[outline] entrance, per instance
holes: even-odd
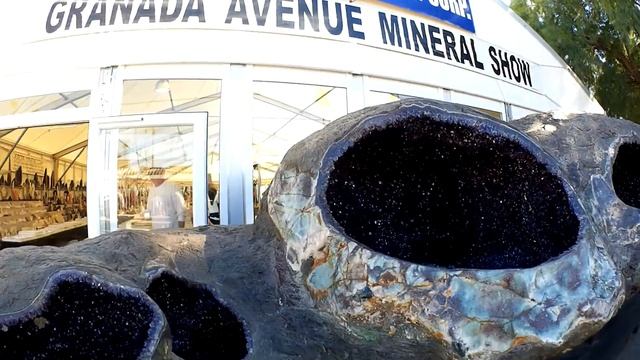
[[[208,218],[207,189],[207,130],[208,114],[204,112],[192,113],[176,113],[110,117],[93,121],[90,130],[90,149],[88,170],[94,180],[88,192],[89,230],[90,237],[121,229],[145,230],[189,227],[206,225]]]

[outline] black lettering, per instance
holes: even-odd
[[[284,20],[283,15],[288,14],[293,14],[293,8],[288,7],[284,6],[283,2],[291,2],[294,0],[276,0],[276,26],[279,27],[293,29],[295,25],[293,21],[288,20]]]
[[[258,1],[257,0],[253,0],[253,6],[254,12],[258,26],[264,26],[266,22],[268,11],[270,7],[270,1],[272,0],[265,0],[264,6],[261,10],[259,7]]]
[[[299,22],[299,26],[300,30],[305,30],[305,17],[309,22],[314,31],[319,32],[319,15],[318,4],[317,0],[311,0],[312,6],[310,10],[306,1],[300,1],[298,9]]]
[[[440,33],[440,28],[430,25],[429,24],[428,29],[430,39],[431,47],[433,55],[439,57],[444,58],[445,56],[444,52],[440,50],[437,49],[436,46],[442,44],[442,40],[434,35]]]
[[[518,59],[513,55],[512,54],[509,58],[510,64],[510,68],[513,75],[514,80],[519,83],[522,79],[520,73],[520,60]]]
[[[343,29],[342,11],[341,4],[338,2],[335,3],[335,8],[336,18],[337,22],[335,26],[331,26],[331,21],[329,13],[329,5],[327,0],[323,0],[323,7],[324,23],[326,28],[330,34],[334,35],[338,35],[342,33]]]
[[[419,52],[420,48],[419,43],[426,54],[430,54],[428,46],[428,40],[426,32],[425,24],[420,22],[420,28],[419,30],[416,23],[414,20],[410,20],[411,29],[413,37],[414,47],[415,51]]]
[[[403,17],[401,17],[402,28],[404,40],[405,47],[408,49],[411,49],[411,46],[409,34],[409,30],[407,24],[407,19]]]
[[[65,26],[65,30],[69,30],[71,27],[71,23],[75,17],[75,25],[76,29],[81,29],[83,24],[82,19],[82,12],[88,3],[82,2],[79,4],[74,1],[71,5],[68,15],[67,21]]]
[[[134,24],[139,22],[141,18],[146,17],[149,23],[155,23],[155,4],[153,0],[142,0],[138,8],[135,16],[133,22]]]
[[[533,87],[532,81],[531,78],[530,64],[526,61],[522,60],[520,66],[521,71],[523,79],[525,84],[530,86]]]
[[[106,4],[105,0],[100,0],[99,2],[95,3],[92,9],[89,17],[86,22],[85,27],[89,27],[93,21],[99,21],[101,26],[106,25]],[[98,12],[98,8],[100,9]]]
[[[442,30],[444,42],[445,45],[446,55],[449,60],[452,60],[452,54],[456,62],[460,63],[460,60],[457,53],[456,48],[456,44],[455,37],[453,33],[447,30]]]
[[[64,18],[65,13],[64,6],[66,6],[66,2],[62,1],[56,1],[52,6],[48,15],[46,25],[46,33],[52,33],[58,30],[62,25]],[[62,7],[62,10],[57,12],[55,16],[57,22],[54,24],[52,23],[53,15],[55,11],[58,6]]]
[[[249,21],[247,15],[244,0],[232,0],[229,7],[225,22],[226,24],[230,24],[233,19],[237,18],[241,19],[241,20],[244,25],[248,25]],[[239,4],[240,6],[239,10],[235,10]]]
[[[362,19],[354,16],[354,14],[361,14],[361,9],[358,7],[350,5],[346,5],[346,16],[348,29],[349,37],[364,40],[366,35],[361,31],[355,29],[355,25],[362,26]]]
[[[507,78],[506,77],[507,72],[509,76],[509,79],[513,79],[511,71],[509,62],[508,55],[505,51],[503,54],[502,50],[498,50],[498,57],[500,61],[500,64],[503,77]],[[503,56],[504,53],[504,58]],[[505,71],[506,68],[506,73]]]
[[[400,36],[399,23],[396,15],[391,15],[390,19],[391,23],[387,20],[386,14],[382,12],[379,12],[379,17],[383,42],[385,45],[389,43],[393,46],[397,46],[402,47],[402,42]]]
[[[471,48],[473,55],[475,67],[481,70],[485,70],[483,69],[485,68],[483,63],[479,61],[476,50],[475,46],[475,42],[473,38],[471,38],[470,41],[471,44]]]
[[[190,0],[187,6],[183,17],[182,22],[188,22],[190,17],[198,17],[198,22],[202,23],[206,22],[204,4],[202,0],[197,0],[197,7],[195,7],[195,0]],[[246,16],[246,10],[245,13]]]
[[[133,7],[133,0],[128,0],[127,4],[124,3],[124,0],[116,0],[113,5],[110,20],[108,25],[114,25],[117,17],[118,12],[120,12],[123,25],[124,24],[129,24],[131,14]]]
[[[492,69],[495,75],[496,75],[500,76],[501,74],[499,65],[499,61],[497,57],[497,53],[495,48],[491,45],[489,48],[489,53],[493,63],[492,64]]]
[[[466,37],[465,39],[464,35],[460,35],[460,50],[461,48],[460,55],[461,63],[463,64],[467,61],[471,66],[475,66],[472,59],[470,51],[466,42]]]
[[[168,8],[169,4],[169,0],[164,0],[161,7],[160,22],[164,23],[165,22],[172,22],[178,19],[180,15],[182,8],[182,0],[177,0],[175,7],[170,14]]]

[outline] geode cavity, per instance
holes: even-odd
[[[288,266],[300,278],[317,308],[334,315],[344,324],[394,333],[442,345],[456,357],[484,358],[500,354],[516,357],[528,355],[549,356],[585,339],[609,320],[623,301],[621,274],[608,254],[603,252],[597,232],[558,161],[523,132],[465,107],[430,100],[412,99],[367,109],[347,116],[294,146],[285,156],[268,193],[269,214],[284,241]]]
[[[56,273],[51,277],[38,298],[27,308],[19,312],[0,316],[0,354],[2,359],[146,359],[151,358],[159,344],[164,326],[164,319],[158,307],[141,290],[108,283],[86,273],[74,270],[65,270]]]

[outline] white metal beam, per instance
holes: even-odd
[[[53,158],[56,159],[60,158],[68,154],[88,146],[88,140],[86,140],[81,142],[64,149],[52,155]]]
[[[252,67],[245,65],[231,65],[229,73],[223,80],[224,88],[221,99],[221,108],[220,131],[221,136],[219,148],[220,156],[220,186],[221,224],[235,225],[253,223],[252,188],[252,111],[253,94]]]

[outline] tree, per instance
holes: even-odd
[[[621,117],[640,122],[640,0],[513,0],[511,7],[517,13],[550,44],[594,94],[609,116]]]

